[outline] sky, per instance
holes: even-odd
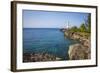
[[[85,13],[73,12],[60,12],[56,11],[58,12],[54,11],[43,11],[29,10],[23,10],[23,17],[22,15],[23,19],[22,17],[23,21],[23,28],[64,28],[69,24],[70,27],[75,26],[79,27],[83,22],[84,24],[85,19],[86,20],[89,13]]]

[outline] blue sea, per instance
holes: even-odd
[[[23,53],[43,53],[43,52],[54,55],[63,59],[63,60],[67,60],[68,58],[68,53],[69,45],[76,43],[77,41],[69,39],[70,38],[66,38],[65,39],[64,34],[60,29],[54,28],[23,28]]]

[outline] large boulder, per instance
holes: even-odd
[[[88,48],[81,44],[72,44],[74,45],[70,45],[68,52],[69,58],[71,60],[79,60],[86,59],[90,59],[90,48]]]

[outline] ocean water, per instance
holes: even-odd
[[[65,39],[64,34],[60,29],[54,28],[23,28],[23,53],[43,53],[43,52],[54,55],[63,59],[63,60],[67,60],[68,58],[68,51],[69,45],[76,43],[77,41],[69,39],[70,38],[66,38]]]

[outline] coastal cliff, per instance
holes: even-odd
[[[81,44],[72,44],[74,45],[70,45],[68,53],[69,55],[69,59],[72,60],[76,60],[89,59],[91,58],[90,53],[90,48],[88,48],[84,46]]]
[[[76,40],[80,40],[78,41],[85,40],[89,39],[89,33],[79,32],[75,32],[68,30],[66,31],[64,31],[64,36],[71,39]]]
[[[78,32],[64,31],[64,36],[71,39],[76,40],[80,41],[78,42],[80,43],[73,44],[69,46],[68,55],[69,55],[69,59],[72,60],[76,60],[89,59],[91,58],[91,48],[90,50],[91,46],[90,48],[91,44],[90,41],[91,43],[90,39],[90,35],[87,33]]]

